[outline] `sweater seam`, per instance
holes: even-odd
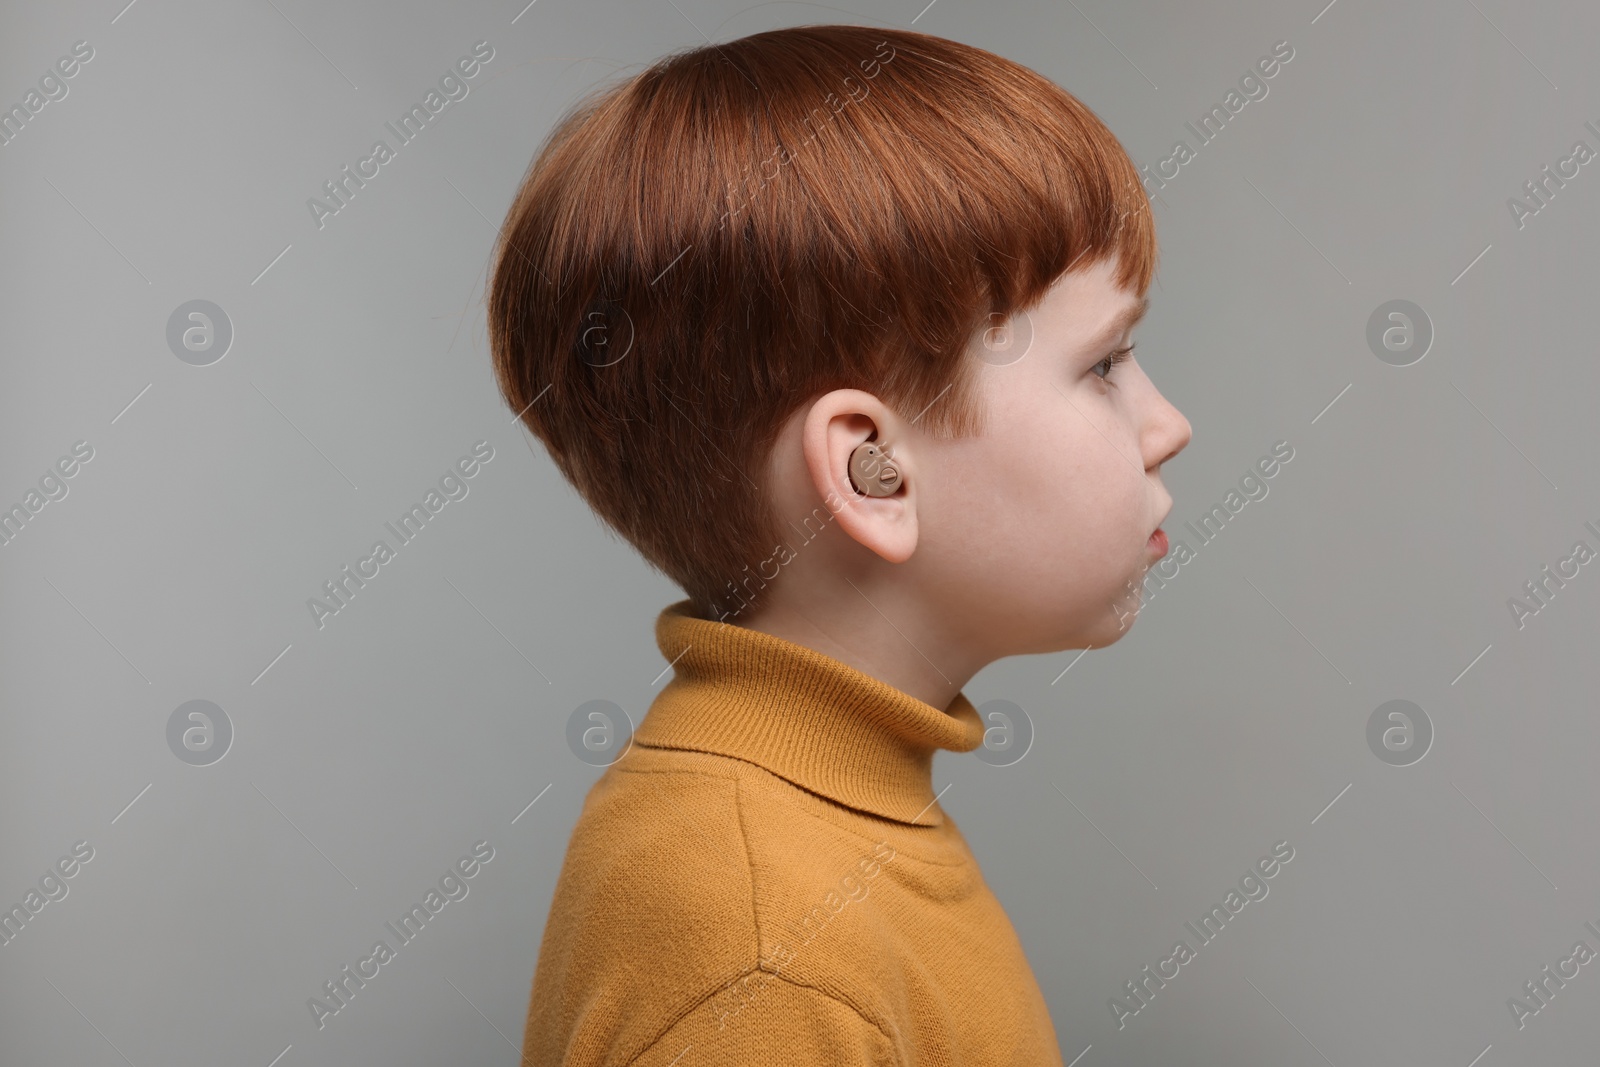
[[[749,886],[751,923],[754,934],[754,960],[752,965],[759,970],[760,966],[762,932],[759,914],[749,834],[743,811],[743,782],[734,776],[735,809],[746,860],[747,882]]]
[[[759,971],[760,935],[755,913],[753,865],[749,853],[749,844],[743,822],[742,810],[739,805],[740,781],[737,775],[708,773],[698,769],[674,768],[653,769],[619,768],[618,774],[687,775],[731,783],[734,787],[734,799],[741,843],[745,852],[747,877],[750,884],[751,923],[754,934],[756,963],[753,970]],[[742,969],[729,979],[720,981],[706,993],[691,1003],[681,1012],[664,1023],[659,1032],[625,1063],[625,1067],[633,1064],[656,1047],[665,1035],[726,988],[752,972],[748,969]]]
[[[669,1032],[708,1002],[730,984],[737,981],[750,972],[740,972],[727,982],[716,985],[710,990],[692,1003],[682,1012],[665,1023],[659,1032],[636,1053],[625,1062],[624,1067],[630,1067],[642,1057],[657,1047]]]
[[[901,1062],[898,1047],[890,1036],[877,1021],[869,1017],[853,1002],[814,985],[798,981],[775,972],[764,972],[772,973],[774,978],[796,988],[807,989],[831,1001],[847,1008],[859,1019],[876,1030],[892,1050],[894,1064],[898,1066]]]
[[[794,980],[776,972],[765,971],[757,966],[734,977],[733,983],[752,974],[762,974],[795,988],[808,990],[847,1009],[857,1018],[877,1032],[891,1049],[893,1067],[899,1067],[903,1063],[898,1046],[878,1022],[868,1016],[854,1003],[817,986]],[[624,1067],[631,1067],[641,1058],[658,1047],[669,1031],[721,992],[730,982],[716,986],[663,1028],[661,1032],[627,1061]]]

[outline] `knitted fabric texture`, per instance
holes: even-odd
[[[676,672],[651,705],[626,753],[592,786],[570,840],[544,931],[525,1025],[523,1067],[732,1067],[736,1065],[1059,1065],[1062,1059],[1047,1007],[1010,921],[986,884],[964,837],[935,799],[931,771],[935,751],[969,752],[982,744],[983,722],[964,694],[943,711],[815,650],[751,629],[694,617],[686,600],[665,608],[656,622],[657,644]]]

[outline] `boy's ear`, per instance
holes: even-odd
[[[917,478],[911,437],[915,431],[877,398],[861,390],[842,389],[829,392],[812,403],[803,423],[802,440],[806,466],[814,485],[842,529],[851,538],[889,562],[900,563],[910,558],[917,546]],[[850,480],[849,464],[856,447],[870,439],[881,443],[892,455],[901,477],[899,487],[889,496],[871,497],[857,491]]]

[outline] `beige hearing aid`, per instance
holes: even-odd
[[[875,497],[884,497],[893,494],[901,485],[901,476],[888,451],[889,446],[869,441],[861,444],[852,452],[849,465],[849,474],[852,485],[858,492]]]

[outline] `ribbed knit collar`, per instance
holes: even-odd
[[[658,617],[655,631],[658,646],[676,673],[658,695],[634,735],[634,742],[647,747],[693,750],[733,757],[753,763],[805,789],[852,808],[902,822],[936,826],[944,822],[932,788],[932,761],[935,750],[972,751],[981,745],[985,727],[966,695],[958,693],[946,712],[816,650],[756,630],[697,617],[686,600],[668,606]]]

